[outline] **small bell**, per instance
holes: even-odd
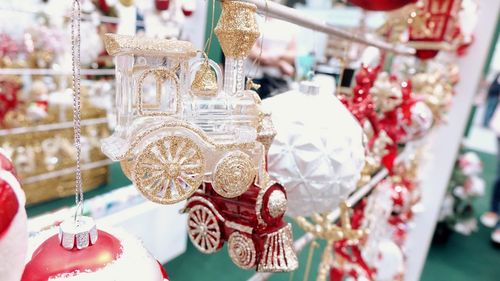
[[[59,240],[62,247],[68,250],[74,249],[75,247],[79,250],[86,248],[96,243],[98,238],[98,234],[94,220],[90,217],[84,216],[78,216],[74,219],[73,217],[62,222],[59,227]]]
[[[212,97],[217,95],[218,86],[217,85],[217,79],[214,70],[209,66],[208,61],[204,61],[200,66],[196,73],[193,81],[191,86],[191,90],[195,96],[199,96]]]

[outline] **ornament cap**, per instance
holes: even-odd
[[[69,250],[76,248],[80,250],[88,247],[96,243],[98,238],[98,234],[95,222],[92,217],[82,216],[78,216],[75,218],[71,218],[64,221],[60,224],[59,229],[59,240],[62,247]]]
[[[318,84],[312,81],[301,81],[299,85],[299,89],[301,93],[308,95],[318,95],[320,92],[320,88]]]

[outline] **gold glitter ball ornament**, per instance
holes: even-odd
[[[215,33],[220,42],[223,52],[227,57],[240,58],[247,57],[252,47],[257,39],[260,35],[258,25],[255,18],[256,9],[257,9],[255,5],[236,1],[222,1],[222,11],[221,16],[215,29]]]
[[[246,191],[255,178],[256,172],[251,160],[250,156],[243,152],[239,151],[232,151],[226,155],[223,159],[220,160],[215,169],[212,185],[215,191],[222,196],[229,198],[233,198],[240,195]]]

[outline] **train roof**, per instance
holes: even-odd
[[[192,43],[187,41],[162,39],[143,37],[106,33],[104,39],[105,46],[108,53],[113,56],[120,55],[155,55],[180,58],[181,59],[188,59],[196,56],[196,51]]]

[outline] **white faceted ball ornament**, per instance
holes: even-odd
[[[270,148],[268,156],[268,166],[271,177],[283,185],[287,191],[288,206],[287,215],[294,217],[299,216],[309,216],[314,213],[322,213],[332,211],[355,188],[364,164],[365,154],[363,143],[363,132],[359,124],[351,114],[332,92],[324,90],[312,82],[302,82],[300,91],[294,90],[263,100],[264,109],[272,113],[272,118],[277,134]]]

